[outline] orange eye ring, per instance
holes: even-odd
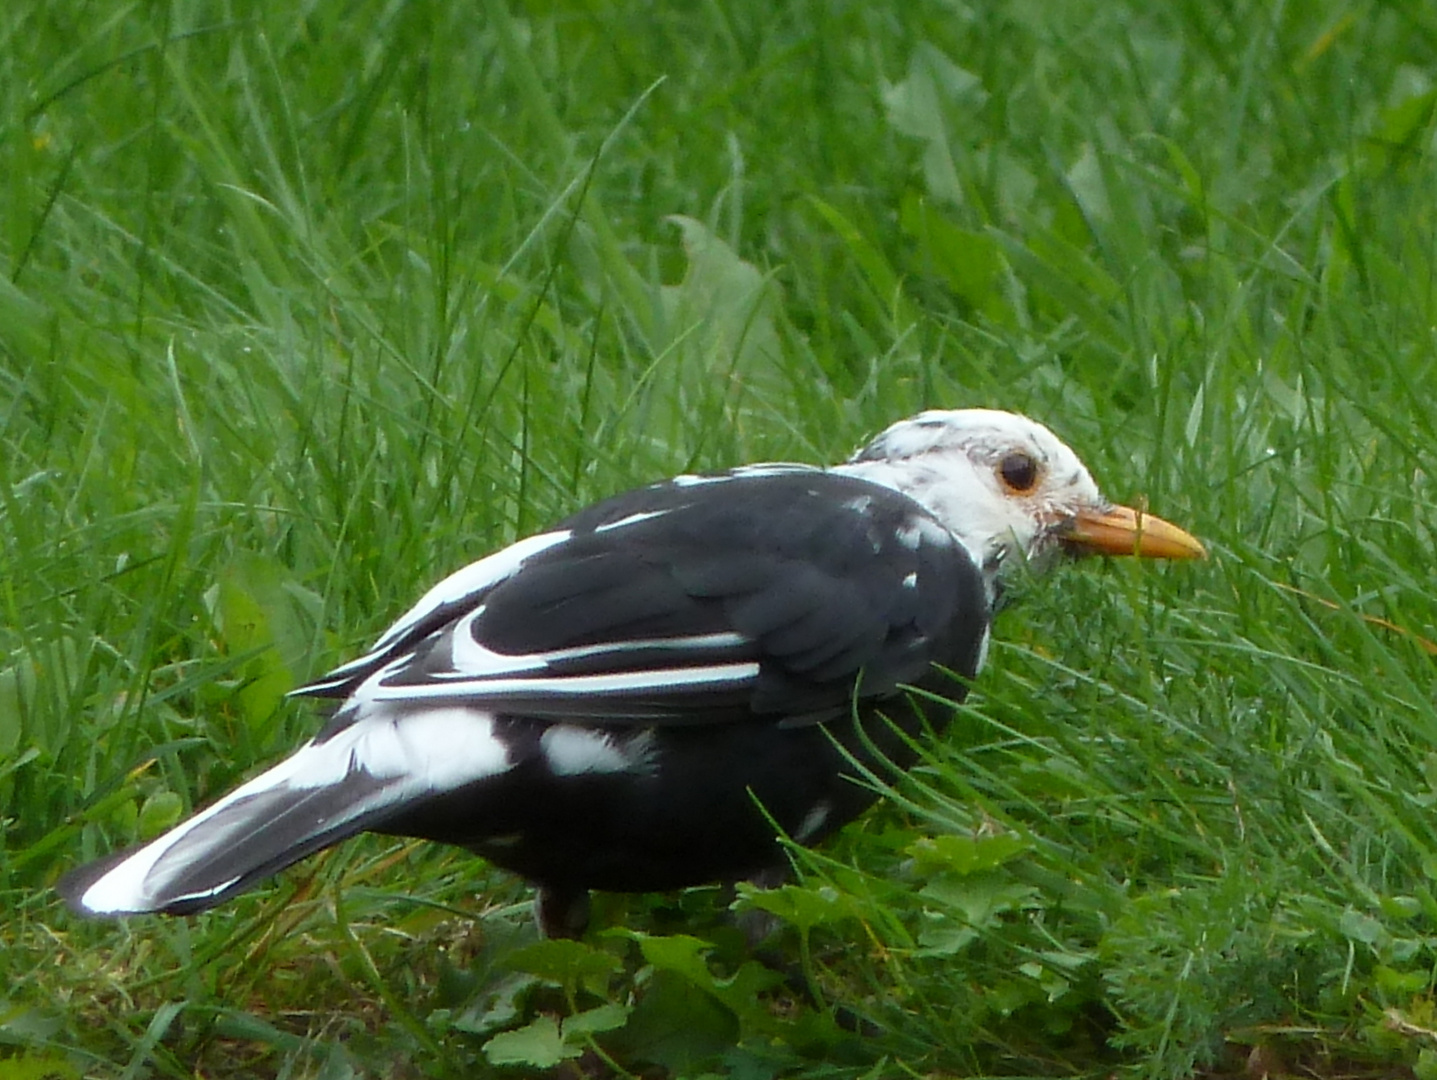
[[[1014,451],[1004,455],[998,463],[997,474],[1004,487],[1011,493],[1020,495],[1029,493],[1037,486],[1041,473],[1039,462],[1031,455],[1022,451]]]

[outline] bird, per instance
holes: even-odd
[[[1164,519],[1107,501],[1077,455],[1044,425],[1014,412],[972,408],[925,411],[889,426],[840,465],[768,463],[670,479],[608,498],[445,577],[384,631],[366,652],[291,693],[339,703],[317,734],[294,753],[156,838],[73,870],[56,887],[74,911],[93,916],[199,912],[221,903],[310,854],[364,831],[456,844],[533,883],[538,929],[550,937],[579,937],[589,922],[589,891],[658,892],[783,872],[786,840],[813,846],[862,813],[879,795],[861,776],[911,767],[922,740],[938,736],[984,664],[1004,570],[1018,563],[1041,569],[1066,552],[1185,560],[1205,556],[1201,541]]]

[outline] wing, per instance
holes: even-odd
[[[848,710],[854,697],[881,697],[923,677],[935,662],[972,674],[989,616],[982,580],[963,546],[917,503],[894,490],[854,478],[798,466],[771,466],[708,477],[682,478],[610,499],[447,578],[381,637],[371,652],[298,692],[351,697],[353,704],[463,704],[502,714],[591,723],[710,723],[764,714],[793,722],[822,720]]]

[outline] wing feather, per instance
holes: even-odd
[[[545,533],[448,578],[384,634],[371,652],[315,684],[323,693],[343,684],[357,703],[461,703],[506,715],[607,724],[728,722],[761,715],[798,714],[819,720],[848,710],[854,692],[881,697],[923,677],[934,662],[961,670],[976,666],[976,646],[989,616],[981,579],[964,548],[918,504],[894,490],[841,474],[787,467],[693,482],[656,485],[596,505]]]

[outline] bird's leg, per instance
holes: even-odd
[[[541,935],[545,938],[564,938],[577,940],[582,937],[588,925],[590,916],[590,901],[588,890],[541,885],[537,887],[534,903],[535,916]]]

